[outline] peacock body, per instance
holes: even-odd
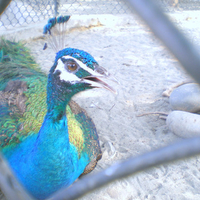
[[[75,102],[71,101],[72,96],[81,91],[98,87],[103,87],[112,91],[111,87],[101,80],[102,77],[108,77],[108,73],[102,68],[98,64],[94,58],[86,52],[81,50],[70,48],[66,48],[57,52],[54,64],[50,70],[48,77],[39,69],[26,48],[21,43],[15,43],[5,40],[1,40],[0,69],[0,138],[2,151],[4,155],[8,160],[10,165],[17,177],[27,190],[37,199],[45,199],[62,187],[71,185],[81,174],[85,174],[93,170],[97,162],[101,157],[101,151],[95,126],[84,110],[79,107]],[[45,28],[46,33],[51,31],[55,24],[66,23],[70,17],[52,18]]]

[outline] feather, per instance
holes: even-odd
[[[70,16],[60,16],[58,17],[56,19],[56,17],[49,19],[48,23],[45,26],[43,30],[44,37],[46,37],[48,41],[49,44],[54,51],[57,52],[63,49],[66,45],[66,34],[65,34],[67,27],[67,23],[70,18]],[[47,44],[45,42],[45,45],[43,49],[45,49],[47,48]]]

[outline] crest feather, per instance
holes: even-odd
[[[65,47],[65,40],[66,34],[65,36],[66,27],[67,27],[66,25],[68,21],[70,18],[70,16],[61,16],[57,17],[51,18],[47,21],[49,22],[44,26],[43,33],[46,37],[48,42],[53,50],[55,50],[55,52],[57,52]],[[45,43],[44,50],[47,48],[47,43]]]

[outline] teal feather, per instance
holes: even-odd
[[[1,90],[0,105],[0,139],[2,151],[19,180],[30,193],[37,199],[45,199],[61,188],[72,184],[81,174],[85,174],[93,170],[97,162],[101,157],[101,151],[95,126],[84,110],[79,107],[75,102],[70,101],[72,96],[78,92],[93,88],[89,83],[77,83],[72,85],[68,82],[59,81],[60,72],[55,70],[61,57],[67,55],[75,58],[86,64],[88,68],[94,70],[98,64],[92,56],[86,52],[80,50],[69,48],[59,51],[56,56],[54,64],[50,71],[48,78],[39,68],[31,56],[29,51],[23,44],[12,42],[5,40],[1,40],[0,86]],[[82,71],[75,75],[80,78],[88,76],[88,71]]]

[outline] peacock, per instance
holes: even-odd
[[[93,57],[85,51],[73,48],[64,48],[66,24],[71,16],[62,16],[49,19],[44,28],[44,34],[49,40],[44,49],[48,47],[47,44],[56,51],[55,61],[49,72],[48,77],[43,73],[33,59],[28,49],[21,42],[13,42],[3,39],[1,40],[0,63],[0,131],[1,150],[18,179],[31,195],[37,199],[44,199],[49,197],[55,192],[61,188],[69,186],[79,177],[92,171],[96,165],[97,161],[101,158],[102,154],[96,129],[92,120],[83,109],[80,108],[78,104],[71,100],[72,96],[82,91],[94,88],[104,88],[109,90],[115,92],[112,87],[102,80],[102,78],[110,79],[110,75],[105,69],[101,67]]]

